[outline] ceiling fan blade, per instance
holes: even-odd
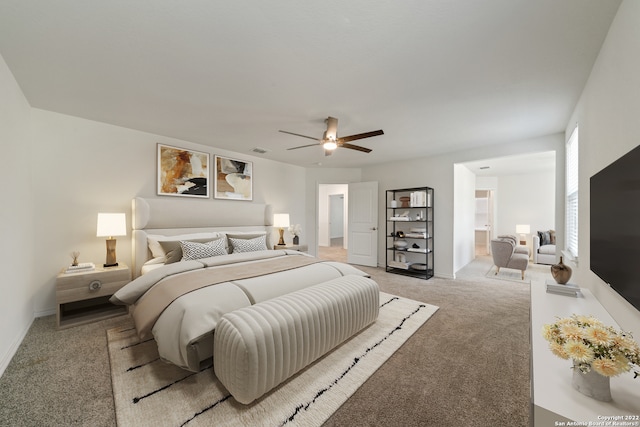
[[[339,143],[340,142],[348,142],[361,139],[377,136],[382,135],[384,134],[383,130],[376,130],[378,131],[374,131],[348,136],[338,138]]]
[[[291,132],[282,130],[279,130],[279,132],[306,138],[318,141],[321,141],[321,139],[304,135]]]
[[[370,153],[372,150],[368,148],[362,147],[360,146],[347,143],[341,143],[343,144],[339,144],[339,147],[352,149],[363,152],[368,153]]]
[[[325,134],[325,138],[330,139],[337,139],[337,133],[338,119],[333,117],[328,117],[326,120],[327,126],[327,130]]]
[[[296,149],[309,147],[321,145],[318,143],[314,143],[316,144],[312,144],[300,146],[289,148],[286,150],[294,150]]]

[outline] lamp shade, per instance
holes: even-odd
[[[286,228],[290,226],[289,214],[285,213],[282,213],[278,214],[274,214],[274,221],[273,226],[275,227],[282,228]]]
[[[519,224],[521,225],[516,225],[516,233],[519,234],[529,234],[530,232],[530,225],[526,224]]]
[[[101,237],[126,236],[126,219],[124,213],[99,213],[97,223],[97,237]]]

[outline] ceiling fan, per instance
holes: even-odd
[[[368,148],[352,144],[349,142],[361,139],[382,135],[385,133],[381,130],[373,131],[359,134],[342,137],[337,137],[337,129],[338,119],[333,117],[328,117],[325,121],[327,124],[327,129],[324,133],[322,138],[317,138],[282,130],[279,130],[279,132],[302,137],[318,141],[317,143],[290,148],[287,150],[291,150],[314,146],[322,146],[326,156],[331,155],[334,150],[339,147],[351,149],[367,153],[371,152],[372,150]]]

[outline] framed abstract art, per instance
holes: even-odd
[[[157,144],[157,194],[160,195],[207,198],[210,196],[209,183],[210,179],[209,154],[202,152],[160,144]]]
[[[243,200],[253,200],[252,187],[253,183],[252,170],[252,162],[244,161],[215,155],[214,194],[214,198],[220,199]]]

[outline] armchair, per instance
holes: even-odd
[[[556,248],[555,231],[551,230],[544,232],[538,232],[532,236],[533,248],[533,262],[537,264],[543,264],[552,265],[556,263]]]
[[[506,236],[499,236],[496,238],[491,240],[491,250],[494,263],[497,268],[496,275],[500,272],[500,268],[508,268],[521,270],[523,280],[529,261],[529,249],[524,246],[518,246],[516,237],[508,235]]]

